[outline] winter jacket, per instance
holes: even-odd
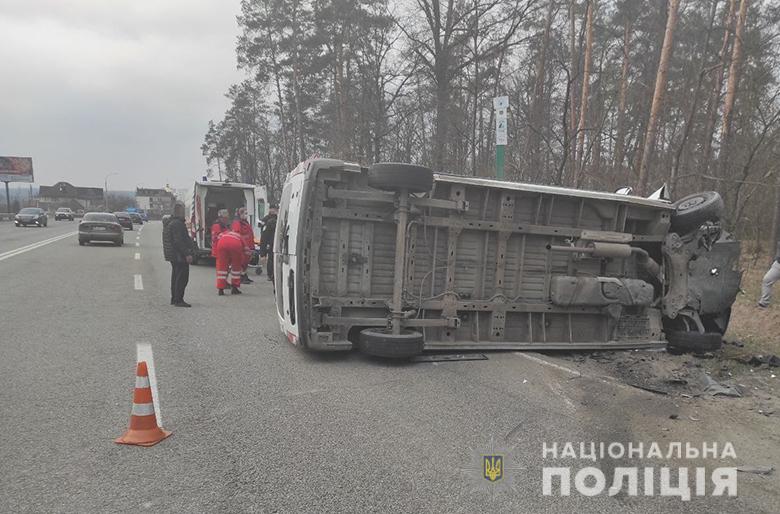
[[[275,232],[277,220],[277,214],[270,214],[263,218],[263,229],[261,233],[261,240],[262,244],[268,248],[268,250],[273,250]]]
[[[187,231],[186,225],[183,219],[172,216],[164,221],[163,232],[163,251],[165,260],[173,262],[185,262],[187,256],[192,256],[194,252],[193,243]]]

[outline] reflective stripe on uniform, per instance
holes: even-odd
[[[155,414],[154,407],[153,403],[137,404],[134,403],[132,407],[131,415],[136,416],[146,416]]]

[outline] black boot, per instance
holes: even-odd
[[[242,274],[241,277],[241,283],[246,284],[250,284],[254,282],[247,274]]]
[[[238,295],[242,294],[242,293],[238,287],[234,286],[232,286],[231,290],[231,294],[234,295]]]
[[[224,296],[224,289],[218,289],[218,295],[220,296]]]

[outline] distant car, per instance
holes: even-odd
[[[61,207],[56,210],[55,215],[55,221],[58,221],[62,219],[68,219],[69,221],[73,221],[75,216],[74,212],[69,208],[65,207]]]
[[[141,224],[145,223],[141,215],[135,212],[128,212],[130,213],[126,213],[131,219],[133,223],[137,224]]]
[[[48,217],[45,211],[40,208],[29,207],[21,209],[14,219],[15,225],[18,227],[32,225],[40,227],[46,227],[48,222]]]
[[[133,222],[132,217],[129,213],[125,212],[115,212],[114,214],[117,218],[120,224],[124,228],[131,230],[133,230]]]
[[[79,231],[78,236],[79,244],[83,246],[88,242],[95,241],[107,241],[112,242],[117,246],[123,246],[123,229],[117,217],[113,213],[95,212],[91,212],[84,215],[83,219],[79,224]]]

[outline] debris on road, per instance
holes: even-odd
[[[717,396],[717,395],[733,397],[742,397],[742,394],[736,386],[726,385],[720,384],[708,375],[704,374],[703,376],[704,388],[703,392],[712,396]]]
[[[771,367],[780,367],[780,358],[776,355],[765,355],[757,354],[755,355],[747,356],[736,359],[742,363],[756,367],[759,367],[764,364]]]
[[[742,466],[737,468],[737,472],[749,473],[763,475],[771,475],[774,470],[774,466]]]
[[[413,362],[438,362],[461,361],[488,360],[488,358],[485,354],[477,353],[470,353],[468,354],[428,354],[415,356],[410,360]]]

